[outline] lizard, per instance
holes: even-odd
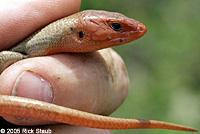
[[[56,21],[37,31],[31,35],[14,47],[9,50],[0,52],[0,74],[10,65],[20,60],[38,56],[42,56],[65,52],[74,52],[76,53],[91,52],[110,47],[121,45],[133,41],[142,37],[147,31],[146,26],[135,19],[129,18],[122,14],[118,13],[99,10],[85,10]],[[185,131],[199,131],[196,129],[171,123],[153,120],[127,119],[103,116],[85,112],[36,100],[14,96],[0,95],[0,116],[14,116],[59,122],[74,125],[94,128],[107,129],[142,129],[146,128],[153,129],[167,129]]]

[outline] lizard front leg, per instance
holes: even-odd
[[[3,51],[1,52],[0,53],[0,74],[2,73],[4,69],[5,69],[10,65],[14,63],[27,57],[27,56],[24,55],[18,52],[7,51]]]

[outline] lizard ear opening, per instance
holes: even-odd
[[[79,33],[79,37],[82,38],[83,38],[84,34],[82,31],[80,32]]]

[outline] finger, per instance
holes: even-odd
[[[39,0],[7,0],[5,1],[0,1],[0,33],[0,50],[6,49],[11,47],[11,46],[16,44],[23,39],[38,29],[60,18],[62,18],[69,15],[79,11],[80,10],[81,0],[47,0],[43,1]]]
[[[124,63],[117,53],[110,49],[105,49],[94,53],[78,54],[61,54],[50,56],[31,58],[17,62],[6,69],[0,76],[0,94],[14,95],[26,97],[54,103],[60,105],[93,113],[107,115],[111,113],[123,102],[127,95],[129,82],[126,70]],[[45,124],[48,122],[37,122],[27,119],[15,118],[11,118],[14,120],[8,120],[17,124]]]

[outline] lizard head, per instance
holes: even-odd
[[[119,13],[103,11],[99,10],[86,10],[76,14],[77,22],[76,26],[78,27],[73,30],[76,30],[76,36],[74,36],[74,41],[78,43],[74,43],[78,45],[79,45],[79,51],[85,52],[94,51],[99,49],[111,47],[116,46],[130,42],[140,38],[141,37],[147,32],[145,25],[136,20],[129,18],[124,15]]]

